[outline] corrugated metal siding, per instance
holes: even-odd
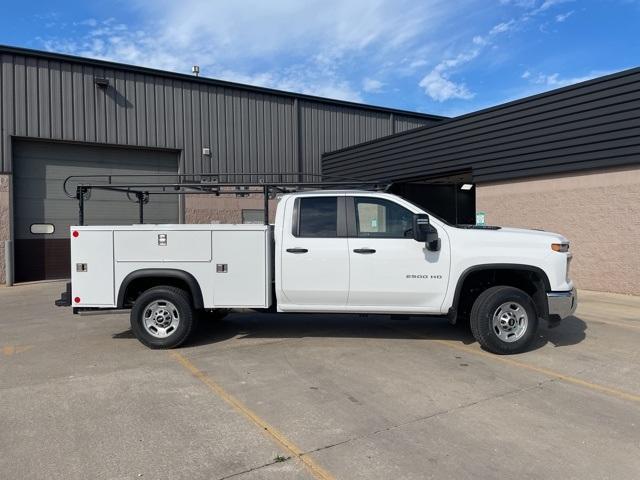
[[[207,173],[249,171],[261,172],[300,171],[320,174],[320,157],[323,152],[348,146],[390,134],[395,121],[395,131],[438,122],[437,118],[401,116],[371,108],[352,108],[339,104],[302,100],[290,95],[279,95],[247,89],[234,88],[148,74],[134,69],[114,68],[94,62],[69,61],[43,56],[1,53],[0,93],[0,170],[11,172],[10,136],[180,150],[182,171],[186,173]],[[99,88],[93,83],[96,76],[109,79],[108,88]],[[211,147],[212,156],[202,156],[202,147]]]
[[[365,117],[360,112],[344,107],[323,105],[302,101],[300,105],[300,125],[301,151],[304,164],[310,171],[320,173],[320,157],[322,153],[353,145],[389,134],[391,127],[389,114],[373,112]]]
[[[475,181],[486,181],[640,163],[640,68],[626,71],[545,93],[442,122],[430,128],[416,130],[345,150],[327,154],[323,158],[323,173],[329,175],[354,176],[366,179],[390,179],[397,180],[430,177],[472,169]]]
[[[405,116],[401,116],[395,115],[395,128],[392,133],[398,133],[414,129],[421,127],[431,125],[433,125],[437,122],[433,122],[425,123],[423,120]]]

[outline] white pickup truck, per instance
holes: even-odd
[[[493,227],[454,227],[401,197],[389,193],[357,190],[323,190],[285,194],[280,197],[274,225],[173,224],[169,225],[71,226],[72,282],[57,304],[73,306],[75,312],[91,309],[131,309],[131,328],[137,339],[150,348],[170,348],[179,346],[191,335],[200,312],[233,309],[274,309],[280,312],[340,313],[448,316],[451,323],[469,319],[474,338],[487,350],[500,354],[522,352],[532,342],[541,319],[553,326],[574,312],[578,298],[568,272],[571,256],[567,239],[557,234],[533,230]]]

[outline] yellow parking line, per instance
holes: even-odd
[[[2,347],[2,354],[6,357],[10,357],[14,355],[14,354],[18,354],[24,352],[33,348],[33,345],[6,345]]]
[[[569,383],[577,385],[615,397],[635,402],[640,402],[640,395],[633,393],[590,382],[568,375],[563,374],[549,369],[528,364],[513,359],[509,357],[497,355],[458,344],[452,341],[432,339],[428,339],[434,342],[457,350],[469,353],[514,366],[520,368],[532,371]]]
[[[290,455],[300,460],[314,478],[321,480],[334,480],[334,477],[320,466],[309,456],[304,454],[302,450],[292,442],[283,434],[269,424],[250,409],[239,400],[227,392],[210,377],[191,362],[191,361],[181,354],[175,351],[170,351],[169,354],[196,378],[203,383],[218,396],[232,407],[238,412],[242,414],[266,433]]]

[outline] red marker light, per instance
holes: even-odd
[[[75,297],[74,300],[75,303],[80,303],[81,300],[80,297]]]
[[[79,236],[79,232],[77,231],[73,231],[72,234],[73,237],[76,238]]]

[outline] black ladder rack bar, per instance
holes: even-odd
[[[79,225],[84,225],[84,205],[89,193],[93,190],[115,191],[126,194],[129,200],[138,203],[140,224],[144,223],[144,204],[148,203],[151,195],[164,195],[203,194],[216,195],[237,194],[242,195],[263,194],[264,210],[264,224],[269,225],[269,199],[272,194],[283,193],[290,193],[307,189],[346,188],[353,188],[378,191],[383,190],[388,190],[391,184],[383,181],[369,182],[353,179],[349,179],[338,181],[305,181],[212,182],[210,178],[224,175],[240,177],[245,176],[291,176],[291,173],[274,174],[236,173],[214,175],[208,174],[161,174],[145,175],[141,174],[125,175],[85,175],[69,176],[64,180],[63,188],[67,196],[78,199],[79,205]],[[114,183],[114,179],[129,178],[141,178],[150,179],[157,178],[168,178],[191,179],[200,178],[200,182],[189,181],[144,183]],[[94,180],[103,179],[107,183],[84,183],[80,180]],[[69,181],[77,182],[75,192],[69,192]],[[304,174],[302,175],[319,176],[314,174]]]

